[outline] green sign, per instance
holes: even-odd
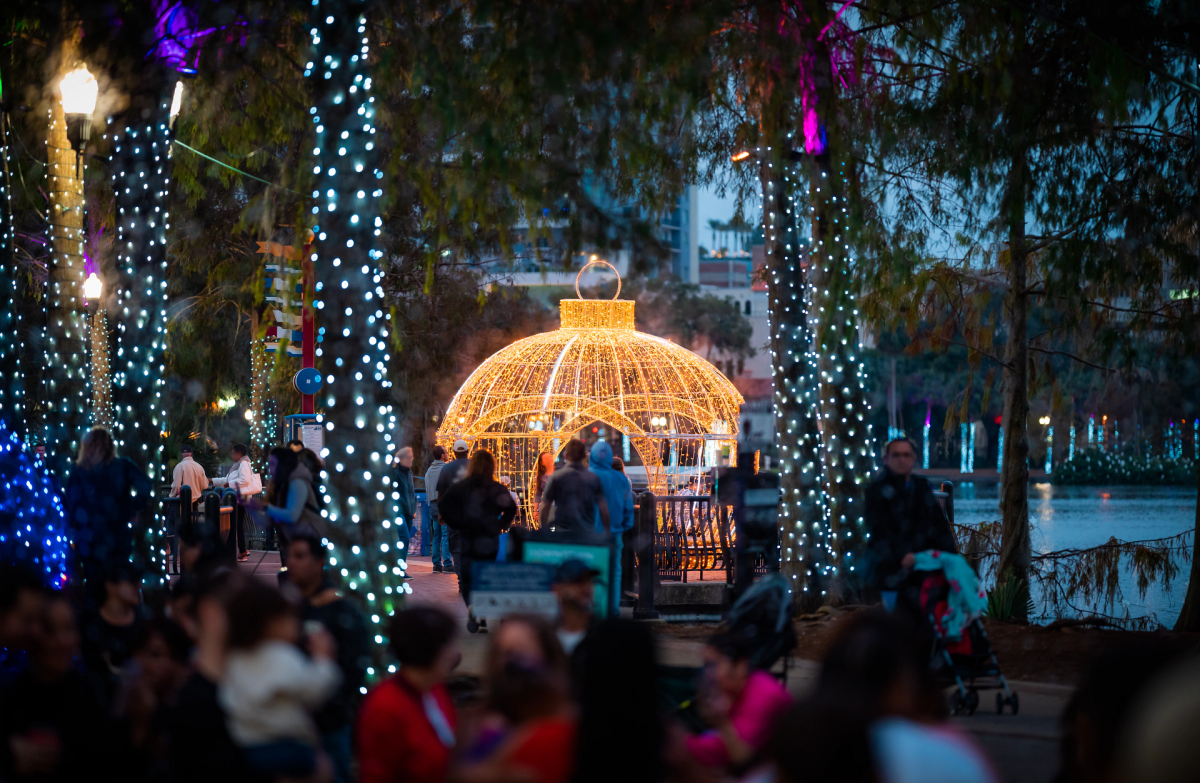
[[[606,546],[538,541],[526,541],[523,545],[523,561],[529,563],[544,563],[556,566],[570,559],[577,559],[599,572],[595,589],[595,614],[601,617],[607,616],[610,602],[608,597],[611,579],[611,570],[610,565],[611,549]]]

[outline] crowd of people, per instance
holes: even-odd
[[[766,629],[742,624],[719,628],[704,642],[701,669],[684,673],[660,665],[651,627],[614,615],[595,603],[599,573],[580,560],[566,560],[553,573],[556,619],[511,614],[490,629],[482,672],[463,673],[457,623],[440,608],[417,605],[388,617],[388,651],[373,646],[361,610],[330,575],[313,478],[320,470],[300,449],[273,450],[265,513],[282,524],[287,577],[268,579],[237,567],[233,552],[193,551],[184,519],[179,530],[186,568],[167,593],[145,603],[129,525],[149,491],[134,465],[117,457],[106,432],[90,433],[66,489],[78,571],[71,584],[49,586],[20,566],[0,564],[0,781],[310,781],[314,783],[565,783],[569,781],[807,783],[991,783],[999,778],[972,738],[948,720],[945,697],[931,670],[926,631],[904,610],[914,547],[937,544],[946,531],[919,478],[912,476],[904,440],[887,445],[887,471],[868,489],[868,510],[880,532],[870,554],[876,587],[897,593],[893,607],[855,611],[836,628],[813,677],[789,682],[761,661]],[[1189,741],[1200,706],[1197,665],[1129,655],[1101,659],[1074,695],[1064,716],[1060,782],[1168,783],[1194,779],[1200,747]],[[495,558],[499,533],[512,521],[516,504],[487,451],[462,451],[434,472],[436,512],[458,541],[439,547],[465,575],[471,562]],[[586,454],[578,440],[541,488],[540,511],[551,525],[611,533],[630,521],[629,491],[603,442]]]

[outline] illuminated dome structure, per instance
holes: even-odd
[[[581,299],[560,301],[561,329],[520,340],[491,356],[474,371],[453,398],[436,439],[448,449],[459,438],[496,455],[499,475],[511,475],[513,489],[525,486],[525,498],[532,499],[538,455],[546,450],[556,455],[581,430],[594,428],[615,446],[614,453],[621,456],[626,441],[640,459],[652,490],[660,495],[673,489],[682,477],[719,465],[726,446],[733,462],[742,398],[732,383],[709,362],[670,341],[635,330],[633,300],[598,301]],[[617,443],[609,434],[619,433],[629,440]]]

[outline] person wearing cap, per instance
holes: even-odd
[[[209,488],[210,484],[202,466],[194,461],[192,446],[185,444],[180,448],[181,458],[174,468],[173,473],[173,482],[170,494],[171,498],[179,496],[181,488],[186,485],[190,487],[194,505],[199,500],[201,492]]]
[[[595,586],[600,572],[577,558],[571,558],[561,563],[557,568],[553,577],[552,588],[560,605],[556,626],[556,633],[565,653],[572,657],[591,629],[595,621],[594,608]]]
[[[454,459],[444,465],[438,475],[436,490],[439,500],[439,514],[441,510],[440,499],[444,498],[451,486],[456,483],[467,475],[469,445],[463,440],[458,438],[453,445]],[[463,584],[460,565],[462,546],[461,534],[452,528],[448,532],[448,540],[454,571],[459,576],[459,588],[461,593]]]

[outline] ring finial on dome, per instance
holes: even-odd
[[[612,300],[618,299],[622,285],[620,276],[618,271],[614,265],[607,261],[593,258],[582,267],[577,275],[575,283],[575,289],[577,294],[577,298],[583,299],[579,285],[581,276],[586,269],[593,265],[604,265],[610,268],[617,277],[617,290]]]

